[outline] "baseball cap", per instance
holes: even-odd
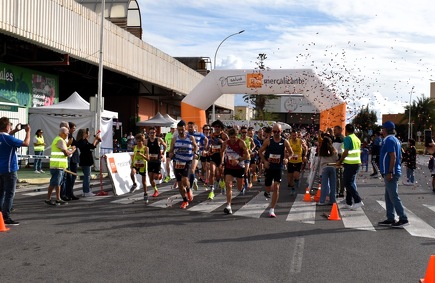
[[[390,121],[386,121],[382,126],[383,128],[388,129],[395,129],[395,125],[394,123]]]

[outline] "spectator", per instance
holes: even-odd
[[[44,152],[46,143],[45,145],[42,129],[38,129],[35,134],[35,136],[33,139],[34,150],[34,154],[38,156],[42,156]],[[40,158],[34,158],[34,165],[35,173],[45,173],[42,169],[42,159]]]
[[[417,154],[415,144],[415,140],[411,138],[411,139],[408,140],[408,146],[405,152],[404,151],[403,161],[405,161],[406,167],[407,178],[406,183],[404,180],[403,183],[405,185],[410,185],[410,186],[414,185],[415,180],[414,171],[416,168],[416,162]]]
[[[28,124],[24,127],[26,134],[24,141],[14,138],[13,135],[20,130],[21,124],[17,124],[15,129],[11,130],[12,125],[8,117],[2,117],[0,120],[0,207],[5,225],[19,225],[19,222],[12,220],[10,216],[16,189],[18,162],[16,151],[18,147],[27,147],[30,143],[30,132],[31,128]]]
[[[94,163],[93,155],[92,154],[92,150],[95,149],[99,142],[101,142],[99,135],[100,134],[96,135],[94,140],[91,144],[88,140],[89,136],[89,129],[79,129],[77,136],[77,146],[80,151],[80,159],[79,164],[83,172],[83,194],[82,196],[86,197],[90,197],[95,195],[90,191],[90,182],[91,168]]]

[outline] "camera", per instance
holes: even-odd
[[[27,126],[27,124],[21,124],[20,127],[21,130],[26,128]]]

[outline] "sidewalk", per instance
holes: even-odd
[[[33,185],[48,184],[50,180],[51,176],[49,168],[44,168],[42,169],[46,172],[42,173],[35,173],[34,170],[33,166],[29,167],[21,166],[17,173],[18,177],[18,184],[23,185]],[[91,179],[97,179],[100,177],[98,171],[92,171],[91,174]],[[81,180],[83,176],[83,174],[79,166],[77,174],[78,174],[77,179],[77,180]],[[103,173],[103,178],[105,178],[109,175],[107,173]]]

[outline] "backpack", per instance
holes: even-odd
[[[433,170],[434,166],[435,161],[434,163],[434,157],[431,157],[428,164],[428,168],[431,170]]]

